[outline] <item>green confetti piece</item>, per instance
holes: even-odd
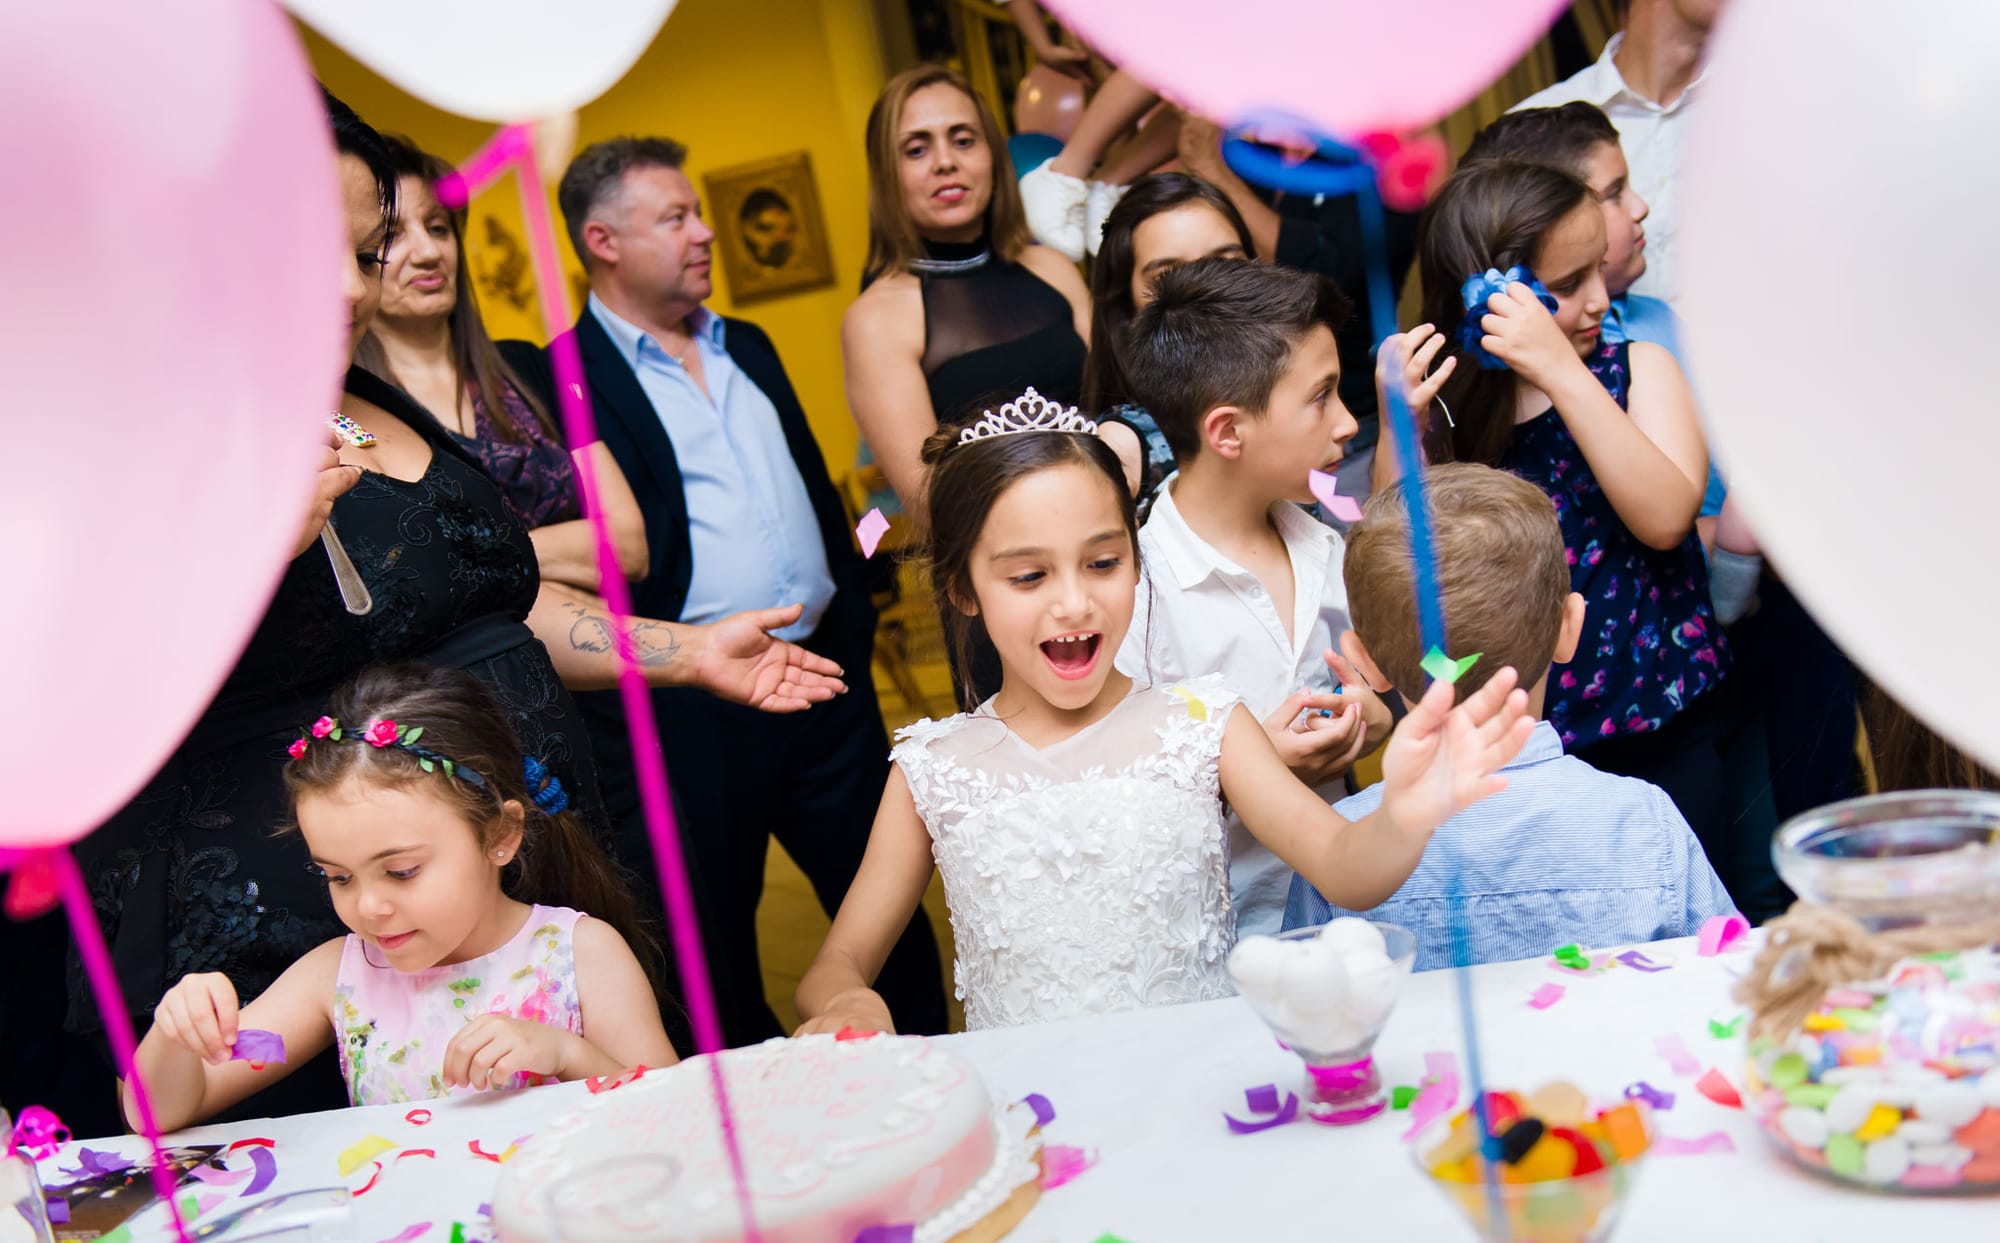
[[[453,1221],[448,1243],[465,1243],[465,1228],[463,1222]]]
[[[1097,1238],[1093,1243],[1128,1243],[1128,1241],[1109,1233],[1104,1233]]]
[[[1431,678],[1454,684],[1479,661],[1483,653],[1476,653],[1455,661],[1434,645],[1428,650],[1421,663],[1421,667]]]
[[[1392,1088],[1391,1098],[1393,1110],[1407,1110],[1420,1092],[1420,1088],[1410,1085],[1397,1085]]]
[[[1740,1014],[1726,1022],[1712,1018],[1708,1022],[1709,1031],[1712,1037],[1718,1039],[1729,1039],[1737,1036],[1746,1015]]]
[[[1551,954],[1558,960],[1583,957],[1579,944],[1571,943],[1556,948]]]
[[[184,1220],[191,1220],[199,1215],[198,1203],[194,1194],[190,1192],[183,1197],[180,1202],[180,1211]]]
[[[128,1225],[121,1224],[108,1233],[98,1236],[98,1243],[131,1243],[132,1237],[131,1231]]]

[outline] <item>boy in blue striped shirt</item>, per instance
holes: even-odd
[[[1692,832],[1663,791],[1644,781],[1605,774],[1564,753],[1554,729],[1543,722],[1505,773],[1509,787],[1466,810],[1438,830],[1414,873],[1394,895],[1366,915],[1403,925],[1417,934],[1416,970],[1541,956],[1564,942],[1603,947],[1695,934],[1708,917],[1735,909]],[[1444,618],[1453,655],[1481,654],[1456,684],[1461,701],[1503,666],[1544,672],[1529,690],[1529,711],[1539,716],[1550,665],[1571,659],[1585,624],[1586,601],[1571,591],[1567,552],[1548,497],[1536,487],[1499,470],[1472,464],[1441,464],[1422,474],[1432,514]],[[1405,482],[1372,497],[1347,543],[1344,573],[1353,628],[1341,637],[1344,654],[1378,693],[1400,688],[1415,694],[1425,683],[1416,616]],[[1293,878],[1284,928],[1319,925],[1342,913],[1301,878]],[[1461,898],[1467,938],[1465,963],[1452,962],[1451,900]],[[1340,814],[1353,820],[1375,809],[1379,785],[1337,803]]]

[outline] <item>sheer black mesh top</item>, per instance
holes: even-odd
[[[1015,397],[1030,385],[1047,398],[1072,406],[1079,401],[1086,347],[1074,328],[1071,306],[1062,294],[1026,268],[996,256],[964,272],[920,273],[926,334],[922,363],[934,413],[940,425],[970,423],[986,406]],[[984,240],[968,244],[926,243],[931,258],[940,261],[971,260],[987,249]]]

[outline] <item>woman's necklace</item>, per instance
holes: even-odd
[[[912,272],[924,275],[951,275],[973,271],[987,264],[992,256],[989,247],[974,255],[960,259],[936,259],[927,257],[910,259],[908,266]]]

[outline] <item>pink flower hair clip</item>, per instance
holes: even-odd
[[[378,749],[393,747],[408,752],[417,758],[422,770],[428,773],[442,769],[445,774],[477,787],[486,786],[485,778],[476,771],[458,765],[452,760],[418,744],[424,732],[424,726],[403,726],[388,718],[372,720],[358,733],[347,730],[332,716],[321,716],[308,730],[308,736],[302,735],[288,746],[287,753],[293,761],[302,758],[313,741],[320,740],[337,743],[355,737]]]

